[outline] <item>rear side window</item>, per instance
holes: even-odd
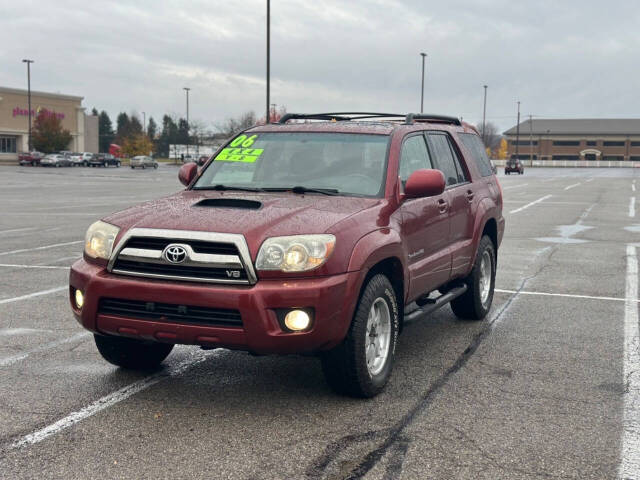
[[[485,149],[480,139],[476,134],[464,133],[463,134],[459,134],[459,136],[466,148],[471,152],[473,160],[476,162],[480,174],[484,177],[493,175],[490,159],[488,157]]]
[[[429,133],[427,137],[430,149],[438,169],[442,171],[445,177],[447,186],[455,185],[459,183],[464,183],[466,179],[464,172],[446,134],[436,133]]]
[[[429,169],[433,168],[423,135],[419,134],[410,137],[406,139],[402,147],[399,170],[399,176],[404,183],[415,170],[422,169]]]

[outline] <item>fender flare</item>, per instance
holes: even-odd
[[[473,238],[472,241],[474,246],[472,259],[473,258],[474,263],[482,234],[482,233],[486,225],[491,219],[495,220],[496,216],[495,214],[497,207],[493,201],[488,198],[484,198],[479,202],[475,218]],[[498,249],[497,238],[496,240],[495,249],[497,254]],[[473,262],[470,267],[472,269]]]
[[[388,228],[383,228],[369,233],[359,239],[353,249],[348,266],[348,271],[359,271],[360,273],[358,280],[358,292],[361,292],[365,280],[372,267],[381,262],[390,258],[394,258],[398,260],[402,266],[403,284],[403,298],[398,300],[404,304],[408,290],[409,282],[409,275],[406,263],[406,252],[400,234],[395,230]]]

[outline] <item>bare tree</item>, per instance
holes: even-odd
[[[497,126],[490,122],[486,122],[485,132],[482,131],[482,123],[479,123],[476,127],[481,137],[484,141],[486,147],[492,151],[497,150],[500,146],[500,141],[502,137]]]
[[[228,137],[230,137],[256,124],[256,117],[255,112],[250,111],[234,118],[228,118],[223,122],[215,125],[217,129]]]

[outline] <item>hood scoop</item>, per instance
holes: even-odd
[[[226,208],[245,209],[254,210],[261,209],[262,203],[257,201],[244,199],[230,198],[206,198],[192,205],[195,207]]]

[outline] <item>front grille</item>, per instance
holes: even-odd
[[[187,241],[162,238],[144,237],[135,237],[128,240],[123,248],[131,248],[157,250],[162,250],[172,243],[186,243],[190,245],[196,253],[230,255],[238,255],[238,248],[233,244],[217,242],[210,242],[198,240],[189,240]]]
[[[108,271],[116,274],[180,281],[238,284],[254,284],[256,279],[246,242],[243,235],[188,231],[135,228],[126,233],[108,264]],[[177,244],[182,247],[183,256],[180,263],[173,263],[162,254],[170,244]]]
[[[99,314],[111,315],[136,319],[151,320],[159,322],[165,322],[241,328],[243,324],[239,310],[211,308],[206,307],[183,305],[110,298],[102,298],[99,303]]]
[[[159,275],[163,277],[171,276],[176,277],[199,279],[217,279],[224,281],[230,278],[227,273],[230,269],[207,267],[196,267],[190,266],[154,263],[150,263],[117,259],[114,265],[114,270],[125,272],[134,272],[142,274],[149,274],[149,276]],[[245,270],[238,270],[238,276],[234,277],[235,280],[247,280],[247,276]]]

